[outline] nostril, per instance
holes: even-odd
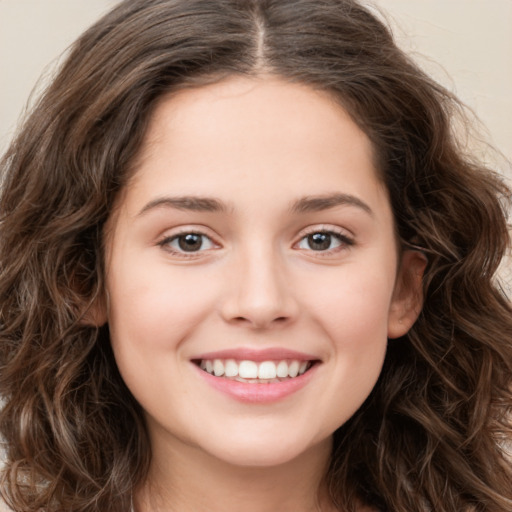
[[[264,321],[260,322],[269,325],[273,323],[285,323],[288,319],[288,317],[284,316],[280,316],[275,318],[269,322]],[[239,316],[232,319],[237,322],[261,323],[257,321],[259,320],[249,320],[251,319],[243,316]]]

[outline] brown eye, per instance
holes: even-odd
[[[164,239],[158,244],[170,251],[176,253],[190,253],[199,252],[214,248],[215,245],[209,237],[203,234],[191,232],[181,234]]]
[[[327,250],[331,247],[332,239],[331,234],[327,233],[322,233],[318,232],[320,233],[315,233],[307,236],[307,243],[310,249],[317,251],[322,251]]]
[[[177,237],[178,244],[180,249],[187,252],[192,252],[200,250],[203,244],[203,236],[199,234],[191,233]]]
[[[318,232],[313,232],[303,237],[296,246],[300,249],[319,252],[326,252],[350,246],[354,243],[352,239],[342,234],[331,231],[316,231]]]

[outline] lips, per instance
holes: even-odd
[[[205,381],[214,388],[240,401],[247,402],[270,402],[280,400],[302,388],[311,378],[321,361],[313,355],[283,349],[249,350],[242,349],[222,351],[200,355],[192,360]]]

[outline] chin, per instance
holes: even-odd
[[[276,436],[274,431],[273,437],[248,435],[243,438],[235,439],[231,438],[229,445],[219,445],[203,448],[216,458],[230,465],[251,468],[267,468],[285,465],[303,457],[310,457],[314,451],[323,451],[322,447],[327,446],[330,453],[331,436],[320,442],[313,443],[310,439],[294,439],[291,435]]]

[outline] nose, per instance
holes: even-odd
[[[298,304],[294,295],[292,283],[278,258],[270,253],[264,254],[260,252],[241,259],[230,270],[228,292],[221,305],[221,315],[228,323],[243,325],[255,330],[272,328],[291,323],[296,319],[298,312]]]

